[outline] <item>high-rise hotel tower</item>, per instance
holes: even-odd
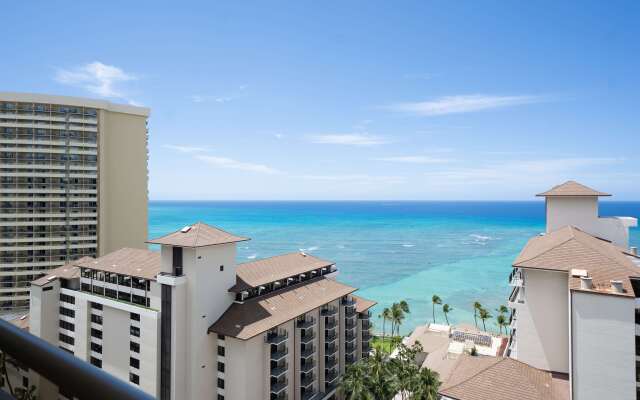
[[[47,95],[0,92],[0,312],[28,307],[30,282],[45,274],[49,270],[85,256],[97,257],[123,247],[144,247],[147,236],[147,120],[149,109],[97,100]]]

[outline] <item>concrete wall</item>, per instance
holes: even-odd
[[[148,177],[147,162],[148,158],[146,116],[100,110],[99,115],[99,222],[99,255],[103,255],[123,247],[146,248],[148,210]]]
[[[102,369],[107,372],[125,381],[129,381],[129,361],[130,355],[128,350],[130,339],[130,317],[129,313],[122,310],[110,307],[103,307],[103,326],[102,353]]]
[[[568,298],[568,277],[566,273],[523,269],[525,288],[525,303],[517,305],[517,330],[516,334],[517,348],[517,359],[540,369],[566,373],[569,371],[569,340],[568,331],[569,327]]]
[[[269,398],[269,391],[265,386],[265,376],[268,376],[269,366],[266,361],[269,357],[268,352],[268,347],[264,340],[264,335],[259,335],[251,339],[244,341],[231,338],[226,338],[227,357],[225,357],[226,366],[225,379],[225,398],[236,400],[265,400]]]
[[[574,400],[619,399],[632,399],[636,397],[635,324],[634,318],[635,304],[634,299],[620,296],[603,295],[573,291],[571,295],[572,313],[571,317],[572,369],[572,388]]]
[[[626,248],[628,245],[628,228],[625,222],[616,218],[599,218],[598,209],[598,198],[594,196],[584,197],[586,196],[565,196],[561,197],[548,197],[546,201],[546,219],[547,223],[546,232],[551,232],[561,228],[567,225],[573,225],[592,235],[612,241],[613,243]]]
[[[30,291],[30,296],[29,331],[30,333],[43,339],[57,347],[58,343],[59,309],[58,310],[59,301],[60,282],[55,280],[43,286],[31,286]],[[35,372],[31,371],[29,375],[31,385],[36,385],[38,399],[47,399],[56,398],[58,391],[57,386]],[[53,289],[42,291],[46,287],[52,287]]]

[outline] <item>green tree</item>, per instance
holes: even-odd
[[[474,315],[474,319],[476,328],[478,327],[477,320],[477,316],[480,309],[483,309],[481,303],[477,302],[477,301],[473,303]]]
[[[439,377],[438,373],[427,368],[422,368],[414,379],[415,379],[411,400],[439,400],[440,398],[438,392],[440,385]]]
[[[396,330],[396,335],[399,336],[399,329],[402,322],[405,318],[405,315],[403,310],[400,304],[395,302],[392,306],[391,310],[392,320]],[[392,335],[393,337],[393,333],[392,331]]]
[[[504,314],[499,314],[496,318],[496,322],[499,328],[500,332],[501,335],[503,327],[505,328],[505,334],[506,332],[506,328],[508,325],[507,319],[506,318]]]
[[[449,325],[448,317],[448,313],[452,311],[453,309],[452,307],[447,304],[444,304],[442,307],[443,314],[444,314],[447,325]]]
[[[488,319],[492,318],[492,316],[489,312],[489,311],[483,308],[482,307],[479,311],[479,317],[482,321],[483,325],[483,329],[486,333],[486,328],[485,321]]]
[[[387,307],[385,307],[382,312],[383,324],[383,331],[382,344],[384,348],[384,345],[386,333],[385,327],[386,321],[391,319],[391,312],[389,308]]]
[[[340,390],[344,395],[346,400],[375,400],[375,398],[368,388],[370,384],[368,375],[367,366],[363,363],[358,362],[347,367],[340,384]]]
[[[442,300],[441,299],[438,295],[434,294],[432,297],[432,312],[434,325],[436,321],[435,316],[435,307],[436,303],[438,305],[442,304]]]
[[[410,311],[409,306],[406,300],[401,300],[403,301],[400,301],[399,305],[403,312],[407,314],[410,314]]]
[[[509,309],[504,305],[500,305],[496,310],[499,314],[505,314],[509,313]]]

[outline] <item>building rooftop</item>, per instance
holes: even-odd
[[[150,113],[149,108],[109,102],[110,101],[103,100],[66,96],[30,93],[8,92],[0,92],[0,101],[32,103],[57,104],[80,107],[88,107],[107,110],[107,111],[124,113],[148,117]]]
[[[29,313],[24,313],[24,314],[16,316],[13,318],[9,320],[9,322],[20,329],[24,330],[29,331],[30,325],[30,317]]]
[[[361,297],[353,295],[352,297],[356,300],[356,312],[360,313],[366,311],[377,304],[378,303],[372,300],[365,299]]]
[[[232,243],[249,240],[250,238],[240,237],[201,222],[185,227],[177,231],[161,237],[147,241],[147,243],[165,245],[184,247],[199,247]]]
[[[244,340],[248,339],[265,332],[327,303],[351,293],[357,289],[326,278],[319,277],[266,295],[250,299],[242,303],[233,303],[214,324],[209,327],[208,332],[220,334]]]
[[[542,193],[535,195],[541,197],[562,196],[611,196],[611,194],[606,193],[595,190],[588,187],[577,182],[571,180],[562,184],[555,186],[551,189]]]
[[[529,365],[510,358],[496,357],[474,356],[464,354],[455,359],[453,367],[449,372],[441,377],[442,385],[439,394],[458,400],[510,400],[514,399],[529,400],[561,400],[568,399],[568,386],[565,379],[554,379],[552,373],[534,368]]]
[[[625,250],[611,243],[588,234],[573,226],[567,226],[553,232],[530,239],[513,263],[514,267],[561,271],[570,273],[569,286],[571,290],[586,290],[598,293],[634,296],[630,277],[640,277],[640,269],[632,260],[638,258]],[[593,289],[585,289],[581,287],[581,279],[579,275],[584,275],[592,278]],[[622,282],[623,293],[611,289],[611,280],[618,280]],[[575,272],[583,269],[580,274]]]
[[[77,260],[76,260],[57,268],[47,271],[47,275],[39,278],[31,282],[31,285],[42,286],[58,278],[66,279],[79,278],[80,276],[80,268],[77,266],[80,264],[94,261],[94,258],[90,257],[83,257]]]
[[[77,261],[75,266],[136,277],[146,279],[155,280],[157,275],[161,270],[161,257],[159,252],[143,249],[123,248],[98,258],[86,260],[82,259]]]
[[[229,291],[237,293],[289,277],[326,267],[334,266],[333,262],[324,260],[307,254],[298,252],[281,255],[245,263],[238,265],[236,271],[236,284]]]

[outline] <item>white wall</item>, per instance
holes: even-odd
[[[566,373],[569,371],[569,348],[568,279],[567,273],[558,272],[523,269],[525,288],[525,303],[517,305],[517,329],[516,333],[517,351],[517,359],[540,369]]]
[[[634,319],[635,303],[633,298],[608,295],[603,295],[572,291],[572,387],[574,400],[619,399],[634,399],[636,390],[635,361],[635,323]]]
[[[556,230],[568,225],[576,226],[582,230],[595,236],[609,240],[618,245],[626,248],[628,245],[628,229],[624,222],[614,217],[610,218],[599,218],[598,209],[598,198],[594,196],[565,196],[561,197],[547,197],[546,202],[546,219],[547,223],[546,232],[548,233]]]
[[[265,381],[268,377],[269,365],[267,361],[269,356],[268,347],[264,340],[264,335],[259,335],[251,339],[245,341],[227,337],[225,341],[226,343],[225,372],[225,398],[236,400],[265,400],[269,398],[269,391],[265,385]],[[293,369],[291,363],[288,368]],[[290,398],[294,399],[290,393]]]
[[[129,381],[129,366],[130,320],[130,313],[122,310],[105,306],[103,309],[103,315],[102,364],[102,369],[107,372],[127,382]]]

